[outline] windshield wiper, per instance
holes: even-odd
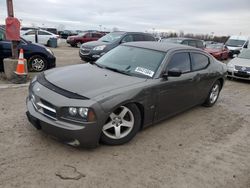
[[[126,71],[114,68],[105,66],[106,67],[102,67],[108,69],[108,70],[112,70],[112,71],[116,72],[127,75],[131,76],[131,74],[127,73],[130,71]]]

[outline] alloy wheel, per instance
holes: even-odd
[[[132,130],[133,129],[135,120],[134,121],[134,116],[131,110],[125,106],[122,106],[120,107],[112,113],[110,115],[107,122],[106,123],[103,127],[102,132],[103,130],[103,134],[112,139],[120,139],[126,137]]]

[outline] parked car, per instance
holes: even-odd
[[[173,43],[186,45],[202,49],[206,48],[205,47],[204,42],[201,40],[189,38],[165,38],[167,39],[162,39],[161,42],[164,42]]]
[[[241,54],[240,53],[243,49],[247,49],[249,44],[250,37],[246,36],[241,36],[241,35],[239,36],[231,36],[227,41],[225,44],[230,51],[229,54],[230,57],[233,57],[235,55]]]
[[[229,55],[229,50],[225,45],[220,43],[215,43],[217,44],[211,44],[207,45],[205,49],[204,50],[209,53],[217,59],[220,60],[227,60]]]
[[[38,29],[40,30],[28,30],[21,35],[25,40],[30,41],[34,43],[37,43],[45,45],[49,45],[49,40],[52,38],[58,39],[59,37],[59,35],[56,35],[48,31],[42,30]]]
[[[75,31],[65,30],[58,33],[59,34],[61,38],[66,39],[70,36],[73,36],[79,34]]]
[[[92,41],[96,41],[97,40],[103,36],[103,34],[96,32],[82,32],[84,33],[80,33],[77,35],[73,36],[69,36],[67,39],[67,43],[71,45],[73,47],[77,47],[75,46],[80,47],[81,45],[81,44]]]
[[[216,60],[210,55],[202,50],[182,45],[153,42],[132,42],[122,44],[104,55],[93,64],[88,63],[46,71],[33,79],[29,88],[29,96],[27,100],[27,116],[29,120],[35,127],[48,133],[71,145],[77,146],[80,145],[88,147],[93,147],[97,146],[100,140],[105,144],[114,145],[123,144],[131,140],[139,130],[197,105],[213,106],[216,102],[225,80],[227,69],[226,65]]]
[[[24,58],[27,59],[27,63],[29,71],[41,72],[47,69],[52,68],[56,66],[56,59],[53,53],[50,49],[38,44],[34,44],[25,40],[26,39],[21,38],[21,40],[18,45],[18,49],[22,48],[24,51]],[[11,42],[6,40],[5,35],[5,31],[4,29],[0,27],[0,64],[2,68],[1,68],[3,71],[3,58],[7,58],[12,56],[11,49]]]
[[[135,41],[155,41],[155,39],[152,35],[147,33],[134,32],[130,32],[116,31],[118,32],[113,32],[106,35],[101,38],[97,41],[89,42],[82,44],[80,48],[79,53],[80,58],[84,61],[91,62],[95,61],[103,55],[112,49],[123,43]]]
[[[231,77],[241,79],[250,80],[250,49],[244,49],[237,57],[233,59],[227,64],[228,70],[228,77]]]

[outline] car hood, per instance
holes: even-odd
[[[241,47],[236,47],[232,46],[228,46],[226,47],[230,50],[237,50],[239,51],[243,48]]]
[[[83,44],[82,43],[82,47],[87,48],[93,48],[97,46],[106,45],[110,43],[99,41],[93,41],[91,42],[87,42]]]
[[[76,65],[45,71],[45,78],[51,83],[61,88],[78,94],[88,98],[93,98],[106,93],[111,93],[115,90],[126,87],[146,81],[146,78],[139,78],[126,75],[115,72],[105,69],[100,68],[95,65],[87,64],[81,65]]]
[[[245,59],[236,57],[235,59],[234,57],[234,59],[230,61],[230,65],[231,64],[239,66],[250,67],[250,59]]]

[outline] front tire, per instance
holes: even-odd
[[[134,104],[126,104],[128,105],[121,106],[112,112],[109,116],[102,130],[101,141],[102,143],[110,145],[120,145],[128,142],[136,135],[140,128],[141,122],[141,115],[140,111],[136,105]]]
[[[28,60],[28,64],[30,71],[37,72],[41,72],[46,70],[47,68],[48,63],[46,59],[43,57],[39,55],[35,55],[33,56]]]
[[[203,105],[207,107],[211,107],[212,106],[217,102],[221,89],[221,84],[219,80],[217,80],[212,87],[206,100],[204,104]]]

